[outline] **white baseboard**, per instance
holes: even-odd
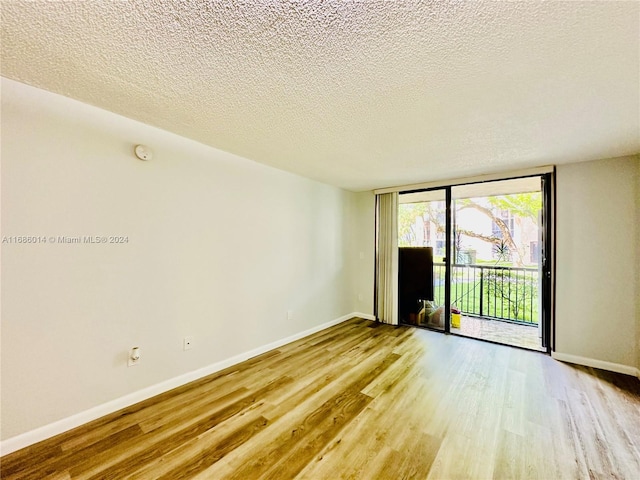
[[[353,316],[363,318],[369,320],[375,321],[376,320],[375,316],[371,314],[367,314],[359,312],[355,312],[351,315]]]
[[[579,356],[557,352],[552,352],[551,355],[554,359],[564,362],[576,364],[600,369],[613,372],[634,376],[640,378],[640,370],[636,367],[615,363]]]
[[[343,322],[355,317],[374,319],[371,315],[354,312],[317,326],[226,359],[196,370],[181,375],[134,392],[52,423],[43,426],[0,442],[0,454],[5,455],[77,427],[106,415],[188,383],[282,346]]]

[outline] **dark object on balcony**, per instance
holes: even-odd
[[[418,315],[424,307],[424,300],[433,300],[433,251],[432,247],[401,247],[399,250],[399,280],[398,284],[399,294],[399,305],[400,321],[404,323],[418,323]]]

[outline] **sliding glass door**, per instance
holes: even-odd
[[[400,193],[398,199],[398,303],[399,323],[427,328],[547,352],[551,339],[552,285],[552,174],[518,178],[474,183],[427,190]]]
[[[528,177],[456,186],[452,187],[452,246],[453,256],[451,289],[452,333],[537,350],[543,350],[540,333],[541,317],[541,262],[540,253],[542,198],[541,176]]]
[[[420,326],[445,331],[448,317],[447,284],[447,260],[448,242],[447,220],[448,188],[399,194],[398,219],[399,281],[398,289],[399,295],[399,321],[403,324]]]

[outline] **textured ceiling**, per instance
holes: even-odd
[[[360,1],[316,0],[296,2],[272,1],[2,1],[2,75],[86,102],[263,163],[349,189],[360,190],[532,166],[612,157],[640,152],[640,2],[518,2]]]

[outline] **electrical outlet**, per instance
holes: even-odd
[[[293,318],[293,312],[292,310],[288,310],[287,313],[287,320],[292,320]]]
[[[358,301],[362,302],[363,300],[363,294],[361,293],[359,294],[358,295]]]
[[[183,338],[183,348],[185,351],[188,350],[192,349],[194,345],[194,341],[193,336],[188,336]]]

